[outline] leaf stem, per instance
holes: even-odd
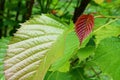
[[[118,20],[118,18],[110,21],[104,25],[103,25],[94,31],[92,32],[95,33],[104,27],[112,23],[112,22],[116,22],[114,21]]]
[[[95,18],[113,18],[111,19],[119,18],[120,20],[120,16],[108,16],[98,15],[100,16],[95,16]]]

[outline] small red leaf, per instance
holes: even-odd
[[[81,15],[77,20],[75,24],[75,30],[78,37],[79,37],[80,43],[81,44],[84,39],[89,35],[93,28],[94,24],[94,19],[93,15],[89,14],[87,15],[83,14],[85,15]]]

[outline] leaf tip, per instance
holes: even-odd
[[[80,41],[80,45],[81,45],[83,41],[91,32],[93,28],[94,24],[94,16],[90,14],[86,14],[88,15],[84,14],[80,16],[77,20],[75,24],[75,31]]]

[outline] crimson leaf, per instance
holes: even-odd
[[[94,24],[94,19],[93,15],[90,14],[86,15],[84,14],[80,16],[77,20],[75,24],[75,30],[78,37],[79,37],[80,43],[81,44],[84,39],[89,35],[93,28]]]

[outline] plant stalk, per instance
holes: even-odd
[[[114,21],[118,20],[118,18],[115,19],[110,21],[104,25],[95,30],[93,33],[95,33],[104,27],[112,23],[112,22],[116,22]]]

